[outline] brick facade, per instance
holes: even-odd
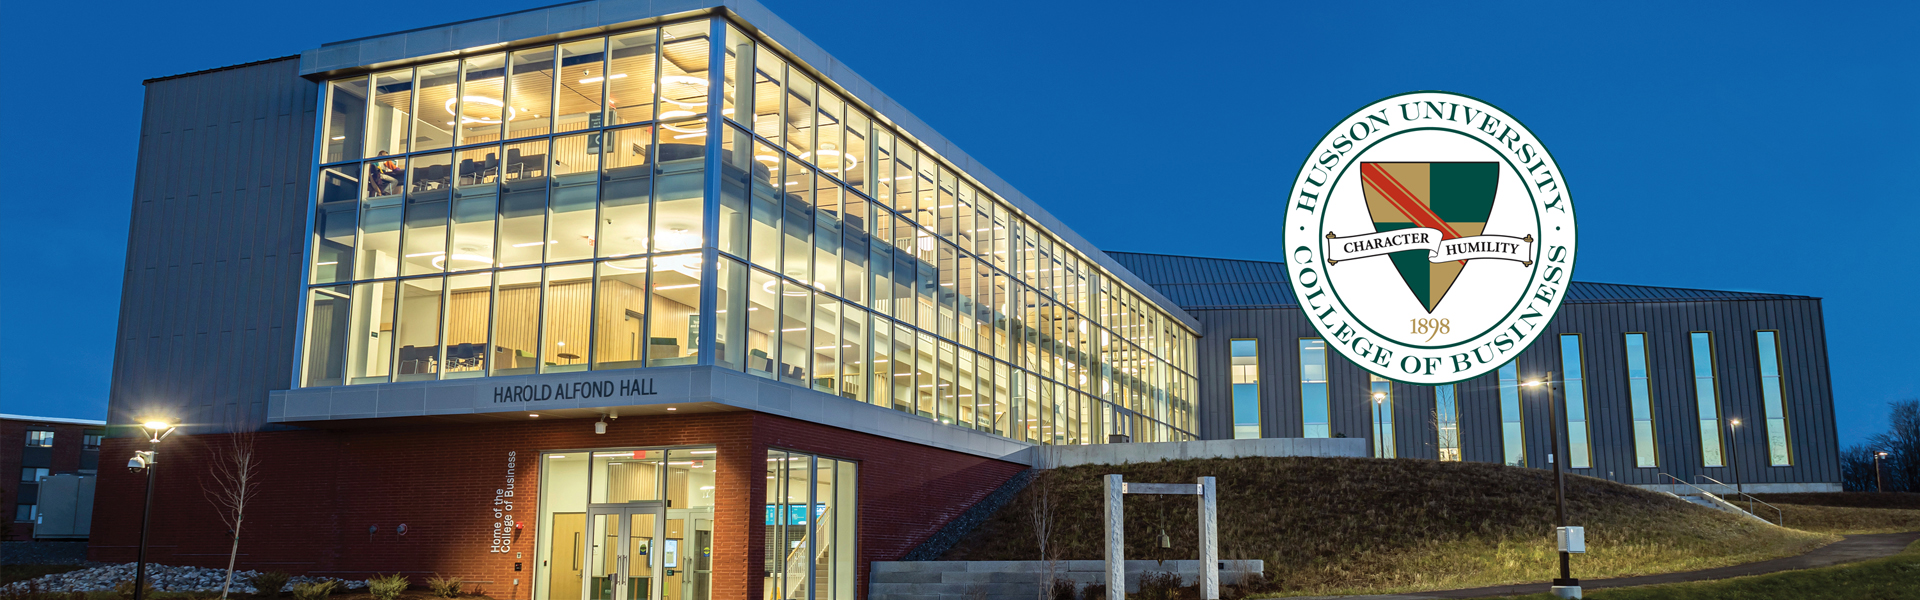
[[[714,599],[760,599],[764,553],[765,451],[772,446],[859,462],[859,591],[864,597],[868,562],[898,558],[1025,466],[759,413],[735,412],[616,420],[605,435],[595,435],[588,420],[533,420],[493,424],[374,424],[361,428],[258,433],[258,447],[268,473],[242,532],[240,567],[360,579],[377,572],[409,573],[418,582],[431,573],[453,574],[479,583],[492,598],[522,600],[532,593],[540,450],[608,447],[716,445]],[[148,559],[158,563],[224,566],[228,548],[226,529],[201,489],[210,482],[206,462],[214,445],[227,443],[227,435],[178,435],[163,442]],[[138,539],[143,476],[116,469],[102,473],[96,504],[91,559],[105,561],[133,560]],[[511,544],[522,556],[489,553],[494,490],[504,487],[507,451],[517,452],[515,517],[526,524]],[[107,441],[102,460],[121,465],[145,440],[118,437]],[[513,572],[514,562],[525,563],[525,571]]]
[[[22,478],[22,468],[49,468],[49,475],[68,474],[92,474],[97,467],[99,451],[83,448],[83,437],[89,433],[103,433],[105,426],[5,418],[0,420],[0,519],[7,520],[9,540],[31,540],[35,525],[33,521],[15,521],[16,510],[24,491],[30,503],[38,503],[37,484],[24,482]],[[54,445],[50,448],[39,447],[29,448],[24,444],[28,430],[54,430]]]

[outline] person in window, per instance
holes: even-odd
[[[370,171],[369,176],[370,195],[381,196],[397,193],[396,187],[399,183],[400,167],[397,161],[390,159],[379,161]],[[378,156],[386,156],[388,151],[379,151]]]

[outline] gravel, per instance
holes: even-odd
[[[124,563],[49,575],[0,586],[0,591],[23,591],[35,586],[41,592],[62,592],[112,590],[116,584],[134,579],[136,563]],[[147,580],[157,591],[219,591],[225,581],[226,569],[148,564],[146,574]],[[249,581],[260,571],[235,570],[232,593],[257,593]],[[321,581],[327,578],[297,576],[290,579],[285,589],[290,590],[294,584]],[[344,580],[340,584],[347,589],[362,589],[366,585],[364,581]]]

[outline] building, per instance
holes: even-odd
[[[232,538],[199,490],[215,452],[252,440],[268,476],[243,531],[240,565],[350,578],[385,572],[459,574],[498,599],[861,598],[869,561],[900,558],[952,518],[1028,467],[1015,457],[1033,444],[1097,444],[1233,437],[1207,393],[1228,390],[1227,339],[1207,331],[1215,305],[1188,310],[1121,260],[1102,252],[752,0],[665,2],[590,0],[337,43],[278,59],[149,80],[111,401],[109,462],[149,446],[131,425],[159,417],[183,424],[160,450],[152,556],[162,563],[220,563]],[[95,519],[94,560],[128,560],[135,549],[142,478],[109,470]],[[1297,436],[1277,414],[1247,431]]]
[[[7,540],[33,539],[40,533],[61,537],[73,537],[71,530],[77,514],[81,528],[77,537],[85,538],[85,526],[91,507],[92,476],[97,476],[101,444],[106,431],[104,421],[5,414],[0,416],[0,464],[0,492],[0,511],[7,515]],[[37,530],[44,513],[61,517],[62,525],[44,533]],[[81,505],[77,485],[79,477],[87,478],[85,506]],[[52,489],[43,490],[45,483],[58,476],[67,476]]]
[[[1553,394],[1567,439],[1569,472],[1661,490],[1696,483],[1718,493],[1716,482],[1741,483],[1748,492],[1839,491],[1838,450],[1820,299],[1806,296],[1573,282],[1563,307],[1539,339],[1506,366],[1489,375],[1450,386],[1407,385],[1384,380],[1328,351],[1292,292],[1284,263],[1109,252],[1113,257],[1193,315],[1203,325],[1196,353],[1200,383],[1196,428],[1203,438],[1348,436],[1369,438],[1373,456],[1479,461],[1550,469],[1542,448],[1551,448],[1546,388],[1519,385],[1549,375],[1566,383]]]

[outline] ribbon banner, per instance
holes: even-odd
[[[1405,251],[1423,250],[1427,252],[1430,264],[1481,259],[1510,260],[1530,266],[1534,255],[1531,235],[1521,238],[1496,235],[1483,235],[1445,239],[1438,229],[1415,227],[1339,238],[1333,233],[1326,234],[1328,262],[1335,263]]]

